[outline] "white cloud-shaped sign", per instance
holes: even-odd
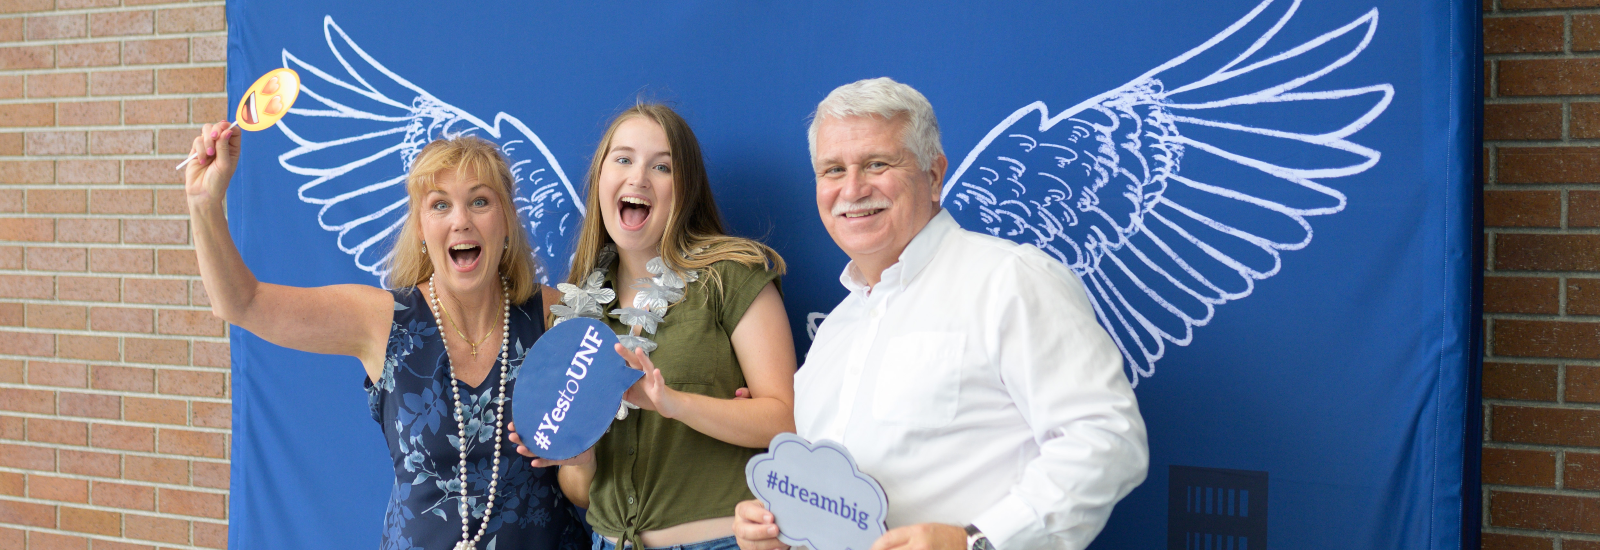
[[[786,544],[808,546],[816,550],[867,550],[886,530],[884,520],[888,510],[887,498],[880,485],[873,479],[859,470],[853,458],[841,444],[827,439],[811,443],[793,433],[783,433],[774,438],[768,452],[753,457],[746,466],[747,482],[752,491],[772,513],[780,530],[779,539]]]

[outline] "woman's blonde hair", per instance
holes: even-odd
[[[704,282],[720,293],[723,284],[718,273],[705,268],[719,261],[730,260],[782,274],[787,269],[784,261],[773,249],[757,241],[727,235],[713,197],[698,141],[686,121],[669,107],[659,104],[643,103],[622,111],[611,121],[594,154],[587,175],[587,213],[577,243],[568,283],[579,284],[593,269],[601,250],[612,241],[604,226],[599,202],[598,179],[616,132],[622,123],[636,117],[648,119],[658,124],[666,133],[672,165],[673,188],[676,196],[668,216],[659,250],[663,262],[676,271],[704,270]]]
[[[423,148],[414,160],[406,182],[406,188],[410,201],[408,214],[395,242],[389,262],[388,285],[392,288],[414,287],[429,279],[435,270],[422,246],[420,218],[427,194],[437,189],[439,175],[448,171],[475,176],[477,181],[493,190],[506,223],[509,242],[498,264],[498,272],[509,280],[509,298],[514,305],[521,305],[537,293],[539,286],[534,280],[535,262],[525,230],[525,224],[517,212],[513,200],[515,179],[496,145],[470,134],[452,138],[435,140]],[[486,248],[496,243],[483,243]],[[435,253],[449,253],[441,249]]]

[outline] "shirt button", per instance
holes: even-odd
[[[633,504],[635,503],[635,499],[633,496],[629,496],[627,500],[628,504],[632,505]]]
[[[633,449],[629,449],[627,452],[628,456],[629,454],[630,456],[635,454],[635,450]]]

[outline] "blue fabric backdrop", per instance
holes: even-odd
[[[1475,3],[1295,0],[958,3],[743,2],[454,5],[424,2],[348,3],[243,0],[229,3],[229,92],[236,97],[262,72],[285,65],[300,72],[307,88],[280,127],[250,135],[229,199],[230,225],[247,262],[262,281],[301,286],[378,282],[387,237],[404,212],[403,175],[412,154],[430,138],[468,130],[501,143],[518,167],[520,205],[551,279],[562,277],[582,203],[584,171],[607,118],[639,97],[672,102],[702,140],[718,203],[735,233],[765,239],[789,260],[785,300],[802,354],[812,326],[846,294],[836,279],[847,258],[831,243],[816,214],[804,119],[829,89],[862,78],[888,75],[923,91],[938,111],[951,170],[943,202],[966,227],[1040,245],[1077,270],[1126,357],[1150,431],[1150,478],[1118,507],[1096,548],[1165,548],[1173,466],[1266,472],[1269,545],[1284,548],[1456,548],[1476,544],[1473,292],[1477,72]],[[356,360],[286,351],[237,328],[232,333],[235,396],[230,541],[233,548],[364,548],[376,545],[391,474],[381,433],[369,417]]]

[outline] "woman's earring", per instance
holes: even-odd
[[[509,236],[505,237],[504,250],[508,250],[509,248]]]
[[[425,240],[421,241],[421,245],[422,251],[424,255],[427,255],[427,251],[426,242]]]

